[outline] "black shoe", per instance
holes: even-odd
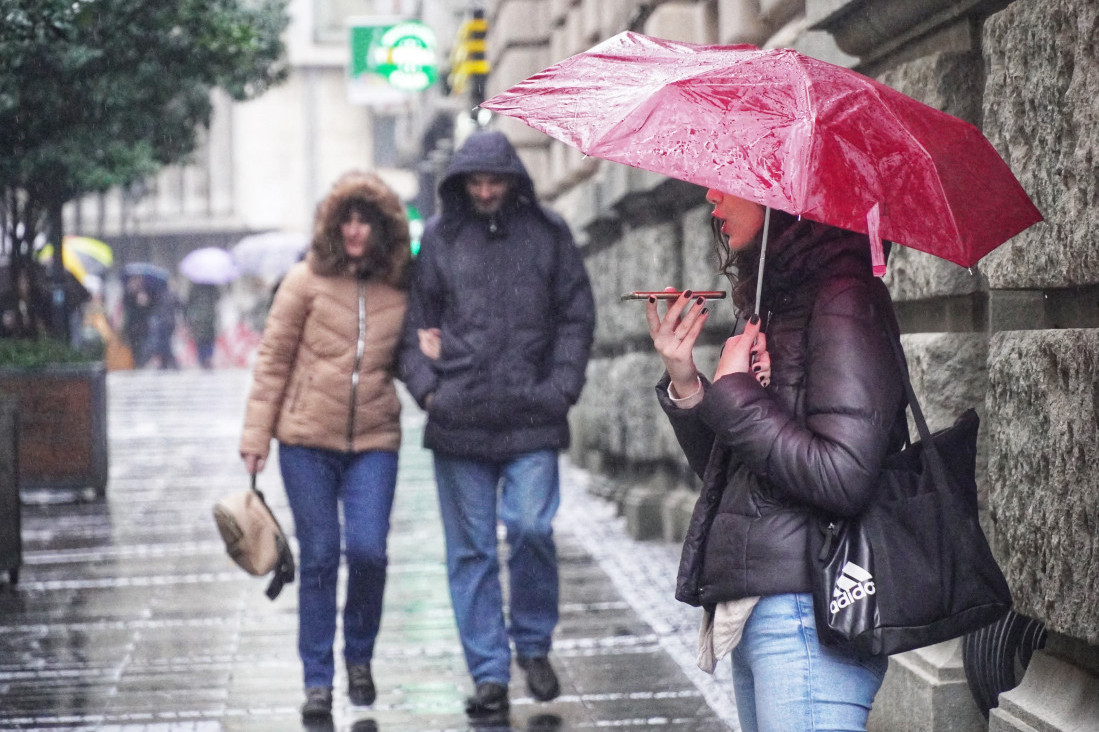
[[[557,697],[560,692],[559,681],[547,657],[530,658],[518,657],[518,664],[526,673],[528,689],[534,698],[539,701],[549,701]]]
[[[317,721],[331,718],[332,702],[332,689],[323,687],[306,687],[305,692],[306,700],[301,709],[301,713],[303,721]]]
[[[376,698],[376,691],[369,664],[347,664],[349,698],[352,704],[358,706],[368,706],[373,704]]]
[[[506,714],[509,708],[508,691],[506,686],[498,683],[490,682],[477,684],[475,694],[466,700],[466,714],[472,717],[479,717],[501,715]]]

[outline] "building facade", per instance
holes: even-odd
[[[190,164],[170,167],[142,185],[85,198],[65,208],[65,231],[103,239],[113,246],[122,261],[150,261],[171,269],[187,251],[199,246],[216,245],[229,246],[247,234],[270,231],[310,233],[315,206],[338,175],[355,168],[376,170],[406,201],[415,198],[416,181],[407,158],[415,153],[408,131],[415,127],[423,95],[410,94],[367,105],[349,94],[349,24],[356,19],[419,18],[422,3],[415,0],[289,0],[291,23],[285,37],[290,72],[287,81],[248,103],[235,103],[224,94],[214,93],[212,122]],[[455,12],[440,3],[432,15],[433,21],[446,28]]]
[[[913,381],[933,429],[947,425],[966,407],[975,406],[981,415],[980,487],[988,531],[1010,584],[1018,614],[997,639],[949,643],[896,656],[871,718],[875,730],[962,730],[1099,729],[1099,599],[1093,582],[1074,580],[1099,576],[1099,329],[1099,168],[1096,161],[1099,7],[1093,0],[555,0],[495,0],[484,5],[488,21],[489,95],[625,29],[681,41],[786,46],[856,69],[935,107],[972,122],[986,133],[1046,218],[996,250],[970,271],[907,248],[894,246],[886,278],[901,317]],[[583,246],[598,302],[597,349],[588,371],[589,385],[574,415],[573,460],[608,477],[606,495],[619,502],[635,535],[678,541],[698,490],[650,391],[661,372],[638,304],[618,301],[620,292],[673,285],[699,289],[722,288],[707,261],[710,210],[700,188],[588,157],[511,119],[492,121],[516,142],[544,197],[567,217]],[[718,302],[709,327],[715,331],[700,363],[715,363],[722,327],[733,323],[732,307]],[[968,674],[980,694],[998,703],[986,719],[967,683]]]

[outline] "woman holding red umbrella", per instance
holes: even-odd
[[[691,353],[707,317],[703,298],[683,293],[660,315],[654,297],[646,308],[651,337],[668,370],[657,392],[692,466],[704,483],[686,540],[676,597],[707,609],[699,664],[706,666],[733,646],[734,682],[744,730],[862,730],[885,669],[886,658],[863,659],[819,644],[814,619],[807,546],[819,513],[839,517],[858,515],[871,498],[884,457],[902,445],[906,433],[901,372],[893,350],[899,331],[886,288],[872,273],[885,274],[885,239],[967,266],[1042,217],[991,143],[972,124],[930,107],[857,72],[785,49],[693,44],[624,32],[543,70],[479,105],[484,109],[514,117],[585,153],[704,186],[720,229],[717,246],[721,268],[734,284],[734,302],[747,317],[725,347],[712,382],[699,374]]]
[[[702,299],[685,292],[661,314],[654,298],[646,306],[650,334],[667,370],[656,391],[691,466],[704,482],[684,545],[676,598],[706,608],[707,652],[713,661],[731,649],[736,703],[744,731],[865,730],[867,716],[888,664],[885,656],[862,659],[845,650],[822,646],[816,635],[808,547],[816,515],[856,516],[871,498],[883,458],[903,444],[906,428],[902,382],[891,343],[899,332],[887,289],[873,274],[868,236],[792,216],[713,189],[705,196],[714,207],[715,245],[721,269],[731,280],[742,332],[727,340],[712,381],[699,373],[691,354],[709,314]],[[758,271],[764,235],[768,240],[765,272]],[[758,304],[753,297],[759,276],[764,277]]]

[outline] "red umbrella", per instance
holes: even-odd
[[[762,50],[750,45],[712,46],[661,40],[628,31],[550,67],[480,105],[488,110],[515,118],[590,155],[674,177],[838,227],[869,234],[876,246],[875,269],[881,275],[880,237],[969,267],[1005,240],[1043,219],[1005,163],[977,128],[851,70],[784,49]]]

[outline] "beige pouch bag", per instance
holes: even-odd
[[[256,476],[252,475],[251,489],[230,494],[217,502],[213,509],[214,520],[230,557],[244,570],[253,576],[264,576],[275,571],[275,575],[267,590],[268,597],[274,599],[285,584],[293,581],[295,570],[294,559],[284,532],[267,504],[261,491],[256,488]]]

